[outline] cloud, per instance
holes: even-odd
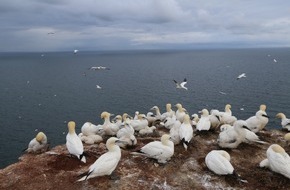
[[[287,36],[290,32],[289,24],[290,2],[266,0],[262,2],[254,1],[236,0],[232,1],[220,0],[207,1],[199,0],[150,0],[87,0],[83,1],[75,0],[50,1],[42,0],[28,0],[24,3],[20,0],[12,0],[5,2],[0,2],[0,19],[1,23],[0,44],[0,51],[29,50],[55,51],[66,50],[70,48],[87,49],[112,49],[159,48],[172,48],[198,44],[227,44],[232,47],[237,47],[241,44],[246,44],[250,47],[258,44],[270,46],[290,46],[290,41]],[[54,35],[47,35],[48,32],[54,32]],[[9,44],[9,46],[1,44]]]

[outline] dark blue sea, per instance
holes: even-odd
[[[132,115],[138,110],[142,113],[146,113],[155,105],[159,106],[164,113],[166,103],[176,104],[180,103],[187,109],[190,114],[196,113],[203,108],[224,110],[225,104],[231,103],[233,115],[240,119],[246,119],[255,114],[261,104],[267,104],[267,113],[271,117],[267,129],[280,128],[280,121],[274,117],[280,111],[290,117],[290,48],[278,48],[276,49],[230,49],[208,50],[183,50],[109,51],[87,52],[79,51],[76,55],[71,52],[41,53],[0,53],[0,169],[17,161],[23,150],[39,131],[45,132],[52,147],[66,142],[67,122],[71,120],[76,121],[78,134],[84,122],[89,121],[95,124],[103,123],[100,117],[101,111],[108,111],[115,114],[121,114],[126,112]],[[188,91],[176,89],[173,80],[181,81],[187,77]],[[111,70],[94,71],[87,69],[93,66],[105,66]],[[240,73],[246,73],[246,78],[235,80]],[[98,90],[95,85],[99,85],[103,88]],[[276,64],[273,59],[277,60]]]

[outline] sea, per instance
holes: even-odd
[[[267,113],[270,117],[267,129],[281,129],[280,120],[274,117],[279,111],[290,117],[290,48],[266,48],[254,49],[206,49],[184,50],[154,50],[110,51],[80,51],[75,54],[71,52],[0,53],[0,168],[4,168],[10,164],[15,163],[23,153],[22,151],[39,131],[43,131],[47,136],[51,147],[66,143],[67,122],[72,120],[76,122],[76,131],[80,134],[82,125],[87,121],[97,124],[102,124],[101,113],[107,111],[116,115],[126,113],[134,115],[135,111],[146,114],[155,105],[159,107],[161,112],[165,112],[165,105],[170,102],[175,110],[175,103],[180,103],[185,107],[189,114],[198,113],[202,108],[224,110],[225,104],[231,104],[233,114],[239,119],[246,119],[254,115],[261,103],[267,105]],[[186,77],[188,90],[177,89],[173,80],[182,82]],[[109,69],[103,70],[92,70],[88,68],[102,66]],[[237,80],[237,76],[243,73],[247,74],[245,78]],[[95,86],[99,85],[101,89]]]

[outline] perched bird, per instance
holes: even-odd
[[[102,155],[90,166],[88,171],[85,173],[80,175],[81,179],[77,180],[80,181],[87,180],[87,179],[99,176],[110,175],[111,175],[117,166],[121,158],[121,150],[117,144],[115,144],[121,141],[117,138],[115,137],[111,137],[107,140],[106,145],[108,151]]]
[[[167,117],[171,117],[175,116],[175,113],[172,109],[172,107],[170,103],[167,103],[166,106],[166,112],[164,112],[161,116],[161,120],[164,121]]]
[[[103,141],[102,135],[104,134],[104,131],[101,125],[95,125],[90,122],[85,122],[81,129],[81,133],[78,134],[78,136],[81,140],[83,142],[87,144],[91,144],[98,143],[102,141]]]
[[[290,139],[290,133],[286,133],[284,136],[284,140],[286,141],[287,145],[289,145]]]
[[[178,103],[175,105],[177,108],[176,113],[175,113],[177,121],[178,119],[182,124],[185,114],[186,116],[186,112],[185,111],[187,110],[184,109],[180,103]]]
[[[66,137],[66,146],[70,154],[73,155],[77,156],[82,162],[86,163],[86,159],[84,155],[83,145],[81,140],[77,135],[75,131],[75,123],[74,121],[70,121],[69,123],[68,121],[68,133]]]
[[[196,126],[197,131],[208,131],[210,129],[211,125],[211,123],[209,119],[209,113],[207,109],[204,109],[198,113],[201,113],[201,117],[198,122]]]
[[[187,80],[188,79],[184,78],[183,82],[179,83],[175,80],[173,80],[176,85],[176,88],[181,89],[189,90],[188,89],[188,88],[184,86],[187,84]]]
[[[148,126],[148,121],[145,115],[144,114],[140,114],[139,113],[138,118],[137,120],[131,120],[130,124],[134,129],[136,131],[141,131],[139,130],[146,128],[144,127]]]
[[[119,144],[120,147],[125,148],[128,146],[133,146],[137,144],[137,140],[134,134],[134,132],[135,132],[133,128],[130,124],[125,121],[126,122],[123,122],[121,126],[119,131],[117,133],[117,138],[119,138],[119,140],[123,142]]]
[[[181,139],[180,141],[180,136],[179,132],[181,124],[182,123],[178,120],[177,120],[173,118],[175,117],[171,118],[175,120],[171,121],[172,122],[172,126],[171,126],[170,130],[169,134],[170,132],[171,139],[175,145],[180,143]]]
[[[181,142],[182,142],[185,149],[186,150],[187,150],[189,143],[193,137],[193,129],[190,123],[190,118],[188,114],[187,113],[184,117],[184,120],[182,124],[180,125],[179,132]]]
[[[209,120],[211,124],[211,129],[215,130],[220,124],[220,113],[219,111],[214,109],[215,110],[212,110],[210,111]]]
[[[260,110],[256,112],[255,116],[253,116],[249,118],[246,120],[248,128],[255,133],[256,133],[262,130],[267,124],[269,120],[269,116],[266,114],[265,109],[266,111],[266,106],[262,104],[260,107]]]
[[[23,151],[25,151],[29,153],[35,153],[45,151],[48,149],[47,139],[46,135],[42,132],[39,132],[36,136],[36,137],[31,140],[28,145],[28,148]]]
[[[244,73],[240,74],[237,78],[237,80],[242,78],[246,78],[246,74]]]
[[[283,175],[288,178],[290,178],[290,158],[289,156],[281,146],[277,144],[272,144],[267,150],[266,155],[267,153],[267,158],[260,162],[260,167],[266,167],[273,171]]]
[[[192,114],[191,117],[191,125],[196,127],[197,124],[200,118],[199,118],[198,114]]]
[[[153,133],[156,129],[156,127],[154,126],[148,127],[150,126],[146,126],[145,128],[140,130],[139,133],[139,134],[144,136],[145,135],[149,135]]]
[[[218,175],[231,175],[235,176],[238,180],[242,182],[247,183],[247,181],[246,180],[242,180],[238,174],[235,171],[231,163],[230,162],[231,157],[230,156],[226,151],[222,150],[213,150],[209,152],[205,158],[205,162],[207,167],[213,172]]]
[[[102,127],[104,131],[105,135],[112,136],[116,135],[119,129],[119,128],[115,123],[111,123],[110,118],[111,115],[113,115],[105,111],[103,113],[102,111],[101,118],[104,119],[104,123],[103,123]]]
[[[157,163],[163,163],[163,164],[170,160],[174,153],[174,144],[171,140],[170,135],[166,134],[165,134],[161,136],[161,141],[154,141],[149,143],[144,146],[137,152],[133,152],[130,154],[137,155],[142,155],[151,158],[155,159],[159,162]]]
[[[231,163],[230,162],[230,156],[226,151],[222,150],[212,150],[206,155],[205,160],[206,166],[217,175],[226,175],[233,174],[234,170],[234,169]]]
[[[233,127],[229,127],[228,129],[221,132],[220,133],[217,141],[219,146],[223,148],[237,148],[239,144],[240,144],[245,141],[246,135],[246,131],[242,129],[245,128],[247,128],[247,124],[246,122],[242,120],[239,120],[235,122]]]
[[[280,119],[281,119],[281,123],[282,129],[286,129],[286,130],[290,131],[290,119],[288,119],[284,113],[279,113],[275,116]]]
[[[226,104],[225,109],[225,111],[224,112],[220,112],[220,123],[223,124],[228,124],[233,125],[236,120],[237,122],[237,118],[236,117],[232,115],[231,106],[230,104]]]

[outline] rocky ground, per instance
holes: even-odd
[[[131,152],[138,149],[147,143],[154,140],[159,140],[159,136],[164,132],[161,131],[153,137],[138,137],[138,146],[126,150],[122,150],[122,158],[115,172],[119,179],[112,179],[108,176],[93,178],[83,182],[76,182],[78,175],[86,171],[91,164],[102,154],[107,151],[104,143],[97,145],[85,145],[85,151],[88,153],[86,165],[75,158],[69,156],[65,145],[56,146],[48,152],[40,154],[26,154],[20,157],[18,162],[0,170],[0,189],[19,190],[30,189],[68,189],[72,190],[91,189],[174,189],[227,189],[289,189],[290,179],[278,174],[274,173],[267,169],[259,168],[259,162],[266,157],[266,151],[270,144],[276,143],[285,148],[286,152],[290,153],[290,147],[286,145],[283,139],[285,132],[274,130],[269,131],[264,131],[258,134],[262,140],[269,142],[269,144],[241,144],[237,149],[231,150],[227,150],[231,157],[231,162],[239,175],[249,183],[242,183],[232,176],[220,176],[216,175],[207,169],[204,160],[207,153],[214,149],[220,149],[216,142],[218,132],[210,132],[195,137],[191,142],[187,151],[180,145],[176,145],[174,155],[168,163],[164,165],[158,165],[154,160],[129,154]]]

